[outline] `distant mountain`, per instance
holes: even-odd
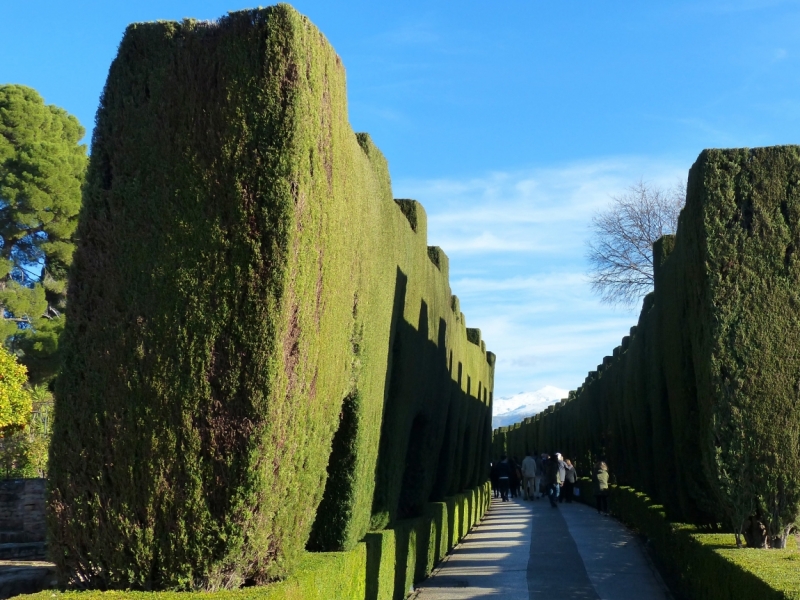
[[[567,397],[569,391],[553,386],[546,386],[534,392],[522,392],[506,398],[498,398],[494,400],[493,411],[492,428],[506,426],[518,422],[527,417],[533,416],[546,408],[562,399]]]

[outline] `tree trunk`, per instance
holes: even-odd
[[[786,535],[777,535],[779,536],[774,536],[770,538],[770,547],[774,549],[783,549],[786,547],[787,537]]]
[[[792,526],[790,526],[783,529],[780,534],[775,536],[771,536],[770,541],[770,547],[774,549],[785,549],[787,542]]]
[[[747,547],[764,549],[769,547],[766,526],[756,517],[750,517],[745,523],[743,531]]]

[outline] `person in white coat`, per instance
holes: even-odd
[[[535,459],[534,459],[529,451],[522,463],[521,467],[523,480],[524,498],[526,500],[532,500],[536,498],[537,492],[537,467]]]

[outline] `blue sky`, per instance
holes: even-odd
[[[498,354],[495,397],[552,386],[575,388],[636,321],[638,312],[602,307],[586,284],[585,242],[592,213],[639,179],[670,186],[684,176],[702,148],[800,143],[800,1],[544,2],[537,0],[501,2],[338,2],[306,0],[293,4],[326,34],[347,67],[350,117],[355,131],[369,131],[389,160],[396,196],[420,199],[429,214],[429,243],[442,246],[450,257],[452,286],[471,325],[480,327],[490,349]],[[25,83],[73,114],[90,130],[104,80],[125,26],[132,21],[190,18],[210,19],[250,5],[235,1],[123,1],[17,2],[2,0],[0,27],[0,83]]]

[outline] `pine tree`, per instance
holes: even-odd
[[[36,90],[18,85],[0,85],[0,340],[20,356],[29,369],[32,381],[47,378],[54,373],[59,334],[63,327],[66,273],[74,250],[73,236],[81,203],[81,190],[87,163],[86,145],[78,143],[86,132],[76,118],[60,108],[46,104]]]

